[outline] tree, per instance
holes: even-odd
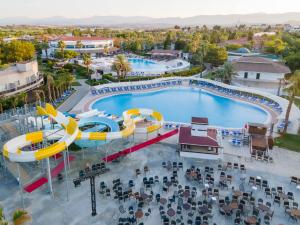
[[[89,67],[92,62],[91,58],[89,54],[84,54],[83,57],[83,64],[86,66],[87,70],[88,75],[89,73]]]
[[[76,51],[68,50],[63,51],[65,52],[60,51],[56,51],[55,54],[55,58],[60,59],[70,59],[75,58],[79,55],[78,54]]]
[[[289,67],[292,71],[300,70],[300,51],[297,51],[299,52],[289,54],[285,59],[286,62]]]
[[[289,95],[289,103],[286,112],[285,117],[285,121],[284,125],[283,134],[286,134],[287,130],[290,113],[295,99],[295,96],[299,96],[300,94],[300,71],[298,70],[294,72],[294,73],[290,79],[290,86],[287,90]]]
[[[108,55],[110,51],[108,46],[106,44],[103,49],[103,53],[106,55]]]
[[[48,57],[48,49],[49,47],[48,38],[45,36],[44,35],[41,46],[44,51],[45,51],[46,57],[47,59]]]
[[[171,38],[171,34],[169,31],[168,33],[163,45],[164,45],[164,49],[170,49],[172,42]]]
[[[55,99],[55,93],[51,90],[53,90],[54,82],[54,81],[53,77],[49,74],[47,76],[47,89],[49,102],[50,102],[54,99],[53,98]]]
[[[13,214],[13,224],[16,225],[23,225],[30,221],[31,221],[31,217],[27,211],[23,209],[20,209],[16,210]]]
[[[62,59],[64,59],[64,50],[66,46],[65,41],[64,43],[61,39],[58,43],[58,49],[59,47],[62,54]]]
[[[177,41],[176,39],[175,46],[175,50],[185,50],[187,47],[187,42],[185,40],[179,39]]]
[[[223,64],[227,61],[228,55],[226,49],[222,47],[218,47],[218,46],[214,44],[209,44],[211,45],[208,45],[207,53],[205,57],[204,58],[205,62],[211,63],[213,65],[218,66]]]
[[[77,51],[81,52],[82,47],[83,49],[83,44],[80,40],[78,42],[77,40],[75,47],[80,50]]]
[[[223,72],[224,70],[223,75],[224,75],[223,80],[224,83],[229,84],[231,83],[233,76],[235,72],[233,67],[231,63],[226,62],[223,67]]]
[[[115,60],[112,65],[112,70],[117,72],[118,79],[125,78],[128,72],[130,72],[132,70],[131,65],[128,61],[124,55],[117,55]]]
[[[1,58],[2,63],[9,63],[22,62],[30,60],[32,60],[35,54],[35,49],[33,44],[28,42],[23,41],[13,40],[13,41],[6,43],[2,44],[2,52],[0,60]]]

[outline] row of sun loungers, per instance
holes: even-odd
[[[111,87],[105,87],[99,90],[93,89],[92,92],[93,95],[101,94],[112,93],[131,91],[142,90],[147,90],[155,88],[164,87],[168,87],[180,85],[182,84],[182,81],[180,80],[175,80],[171,81],[167,81],[156,83],[149,84],[133,85],[129,86]]]
[[[58,105],[67,99],[72,93],[73,92],[68,90],[66,91],[61,95],[62,96],[52,102],[53,105],[56,106]]]
[[[152,73],[138,72],[131,72],[127,75],[132,76],[160,76],[163,74],[159,73]]]
[[[240,130],[231,130],[223,129],[221,130],[222,136],[237,136],[237,137],[245,134]]]
[[[249,94],[244,93],[240,91],[234,90],[227,88],[221,87],[214,84],[208,83],[210,82],[199,81],[197,84],[190,82],[190,85],[193,85],[200,86],[215,90],[216,91],[222,93],[226,95],[233,96],[252,102],[259,103],[267,106],[280,113],[282,112],[282,109],[278,103],[271,100],[270,100]]]
[[[181,125],[180,124],[172,123],[165,123],[164,126],[165,129],[176,129],[174,128],[178,129]]]

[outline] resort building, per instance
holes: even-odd
[[[221,158],[223,154],[220,143],[219,144],[217,130],[215,129],[208,128],[208,118],[192,117],[191,126],[186,127],[184,126],[180,127],[179,134],[180,156],[186,157],[217,160]]]
[[[281,81],[284,79],[285,75],[291,72],[289,68],[280,62],[276,62],[266,58],[258,57],[241,57],[232,62],[233,67],[236,72],[236,76],[234,79],[234,81],[245,86],[260,88],[273,89],[277,89]]]
[[[38,64],[36,60],[34,60],[34,61],[22,63],[18,63],[7,68],[1,71],[0,72],[0,96],[10,96],[15,94],[33,89],[39,86],[43,83],[43,78],[39,73],[38,68]]]
[[[93,57],[98,57],[102,55],[107,51],[110,53],[117,51],[113,44],[113,39],[111,38],[93,37],[77,37],[63,36],[65,37],[60,37],[53,40],[49,41],[49,47],[48,52],[47,52],[49,57],[53,57],[56,51],[60,51],[58,42],[62,41],[66,44],[65,50],[70,50],[78,52],[80,54],[88,53],[89,54]],[[43,49],[43,57],[46,57],[46,53]]]

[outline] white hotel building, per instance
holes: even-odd
[[[50,58],[54,56],[55,52],[60,50],[58,46],[59,41],[63,41],[66,45],[65,50],[70,50],[75,51],[81,54],[87,53],[89,54],[93,57],[97,57],[101,55],[106,47],[110,50],[108,51],[114,51],[115,49],[113,45],[113,39],[109,38],[93,37],[75,37],[63,36],[65,37],[60,37],[54,40],[49,41],[48,57],[50,57]],[[43,57],[46,57],[46,53],[43,49]],[[78,43],[80,42],[82,46],[82,47],[78,48]]]
[[[0,97],[5,96],[11,96],[17,94],[21,92],[26,92],[35,88],[43,84],[43,76],[40,75],[38,71],[38,64],[36,60],[32,61],[23,63],[17,63],[9,67],[2,70],[0,70]]]

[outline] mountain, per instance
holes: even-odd
[[[57,26],[72,25],[87,26],[120,27],[168,27],[176,25],[184,26],[209,25],[207,26],[216,25],[225,25],[248,24],[260,24],[264,23],[269,24],[282,24],[291,21],[295,24],[300,24],[300,12],[289,12],[291,13],[273,14],[260,13],[248,14],[213,15],[201,15],[183,18],[179,17],[153,18],[149,17],[137,16],[128,17],[122,16],[96,16],[85,18],[68,18],[59,16],[53,17],[34,19],[36,18],[22,17],[18,17],[0,18],[0,25],[53,25]]]

